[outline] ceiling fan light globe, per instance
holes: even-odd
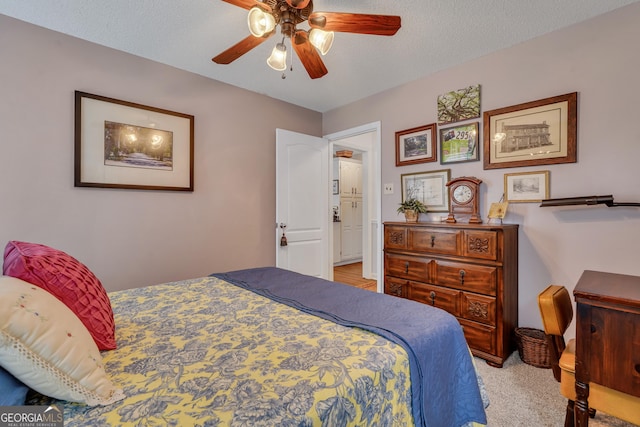
[[[312,45],[318,49],[320,53],[324,56],[330,49],[332,45],[334,38],[334,31],[326,31],[314,28],[309,32],[309,39]]]
[[[261,37],[271,32],[275,27],[275,18],[270,14],[266,12],[260,8],[256,6],[256,7],[251,8],[248,14],[248,26],[251,33],[253,35],[256,37]]]
[[[267,64],[273,69],[279,71],[284,71],[286,68],[286,46],[282,43],[278,43],[274,48],[270,56],[267,60]]]

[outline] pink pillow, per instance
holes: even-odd
[[[84,265],[66,253],[44,245],[15,241],[10,241],[5,248],[4,257],[3,274],[21,279],[46,290],[60,300],[75,313],[88,330],[100,350],[111,350],[116,348],[115,333],[115,324],[111,304],[106,292],[101,283],[93,273]]]

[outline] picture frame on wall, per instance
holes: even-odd
[[[451,169],[446,169],[442,170],[403,174],[401,176],[402,198],[403,202],[409,198],[415,198],[427,206],[429,212],[448,212],[449,208],[449,198],[448,189],[446,185],[450,179]]]
[[[194,185],[194,116],[93,94],[75,91],[75,140],[74,183],[75,187],[93,187],[123,189],[177,191],[193,191]]]
[[[401,131],[395,132],[396,148],[396,166],[402,166],[430,162],[435,162],[437,159],[436,136],[436,123],[417,127]]]
[[[567,94],[484,112],[483,119],[483,145],[484,169],[491,169],[569,163],[577,162],[577,92]]]
[[[440,164],[446,164],[475,161],[479,160],[478,134],[479,130],[479,122],[473,123],[439,129],[440,141]]]
[[[548,170],[540,171],[504,174],[504,189],[505,201],[513,203],[534,202],[539,202],[549,198],[549,192],[550,186],[549,179],[550,173]]]
[[[477,84],[443,94],[438,96],[437,100],[438,122],[438,126],[480,117],[480,85]]]

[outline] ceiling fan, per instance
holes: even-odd
[[[272,68],[283,72],[286,68],[286,39],[290,39],[291,45],[311,78],[315,79],[324,76],[328,71],[320,56],[327,53],[333,43],[334,31],[363,34],[392,36],[401,28],[401,20],[400,16],[330,12],[313,12],[313,0],[224,0],[223,1],[249,10],[248,24],[251,34],[242,40],[213,58],[214,63],[229,64],[259,45],[276,33],[276,29],[280,25],[282,41],[276,44],[266,63]],[[298,29],[297,25],[308,21],[309,30]]]

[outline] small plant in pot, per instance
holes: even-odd
[[[397,210],[398,213],[404,213],[407,222],[417,222],[419,217],[419,213],[427,213],[428,210],[426,205],[417,199],[412,197],[409,197],[404,201],[400,204]]]

